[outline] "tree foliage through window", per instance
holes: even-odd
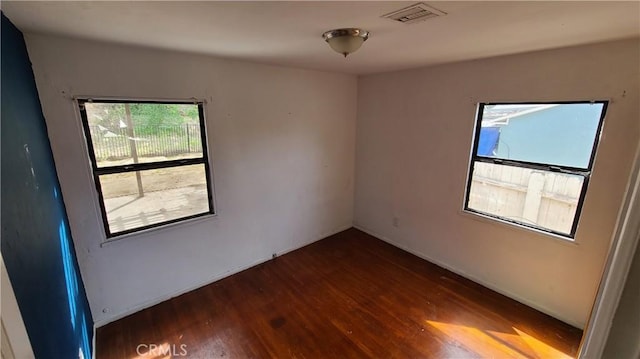
[[[177,128],[176,125],[191,124],[197,124],[199,120],[197,106],[181,104],[163,104],[141,103],[129,103],[132,123],[136,135],[157,135],[160,128],[168,129]],[[109,130],[114,131],[118,128],[126,127],[127,122],[126,117],[125,104],[101,103],[93,103],[92,106],[94,116],[92,120],[92,125],[99,125]]]

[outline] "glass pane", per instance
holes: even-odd
[[[193,165],[105,175],[99,176],[110,232],[114,234],[123,231],[169,221],[197,214],[209,212],[208,195],[204,164]]]
[[[479,156],[500,158],[553,165],[574,167],[587,169],[595,141],[599,123],[604,106],[602,103],[582,103],[578,104],[507,104],[485,105],[483,111],[477,152]]]
[[[479,162],[475,161],[468,201],[468,208],[484,213],[525,224],[547,229],[569,235],[571,231],[584,180],[582,176],[517,167]]]
[[[110,103],[85,103],[86,111],[90,132],[98,167],[104,167],[137,163],[153,162],[189,158],[199,158],[203,156],[200,130],[198,106],[194,104]]]

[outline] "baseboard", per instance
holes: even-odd
[[[153,306],[161,303],[170,299],[200,288],[227,277],[243,271],[266,262],[273,258],[269,256],[257,260],[248,264],[233,268],[227,271],[217,274],[206,280],[183,288],[166,295],[141,303],[130,308],[113,315],[106,319],[98,321],[94,323],[94,329],[101,327],[130,315]],[[301,248],[325,238],[353,227],[351,224],[349,224],[328,232],[310,240],[305,241],[298,245],[286,249],[275,254],[279,256]],[[94,352],[95,350],[95,330],[94,332]]]
[[[501,294],[506,296],[530,307],[555,318],[574,327],[584,330],[584,323],[578,323],[563,317],[562,315],[548,308],[509,291],[504,290],[500,288],[494,283],[489,282],[450,265],[446,263],[431,257],[425,254],[404,246],[400,245],[389,238],[374,232],[361,225],[355,224],[353,227],[379,239],[395,247],[412,254],[431,263],[448,270],[463,277]]]

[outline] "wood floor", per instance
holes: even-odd
[[[572,358],[576,355],[582,331],[387,244],[355,229],[350,229],[265,263],[142,311],[98,329],[96,347],[97,359],[188,358]]]

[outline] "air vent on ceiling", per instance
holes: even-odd
[[[388,18],[405,24],[409,24],[420,21],[439,16],[447,15],[442,11],[436,9],[424,3],[418,3],[408,7],[392,12],[382,16],[384,18]]]

